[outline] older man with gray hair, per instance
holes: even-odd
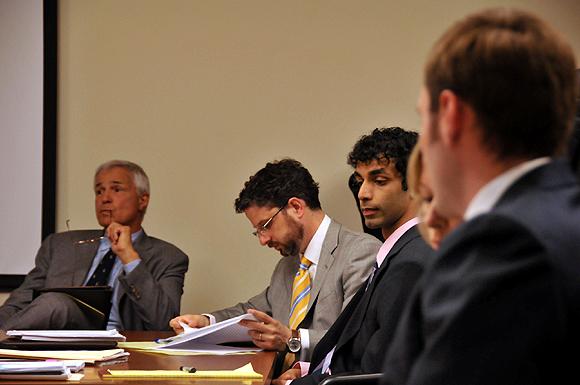
[[[95,172],[94,183],[96,217],[99,224],[104,229],[69,231],[50,235],[44,241],[36,256],[35,265],[19,288],[13,291],[4,305],[0,307],[0,328],[6,330],[15,328],[22,329],[93,329],[102,327],[104,320],[66,294],[55,292],[45,293],[33,299],[33,292],[49,288],[72,286],[108,286],[112,287],[111,312],[106,324],[108,329],[133,330],[167,330],[167,320],[179,314],[184,276],[188,268],[188,257],[174,245],[147,235],[141,226],[150,198],[149,180],[142,168],[136,164],[128,161],[113,160],[100,165]]]

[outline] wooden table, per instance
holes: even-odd
[[[181,355],[176,356],[126,349],[131,353],[127,361],[85,367],[83,379],[78,384],[129,384],[133,385],[176,384],[216,385],[222,383],[229,385],[269,385],[272,377],[273,365],[276,356],[275,352],[261,352],[254,354],[219,356],[199,355],[185,356]],[[114,380],[102,379],[101,375],[109,369],[125,370],[148,369],[154,369],[177,370],[182,366],[194,367],[200,370],[225,369],[234,369],[240,367],[251,362],[255,371],[263,375],[265,380],[229,380],[175,379],[152,380],[134,379]],[[128,341],[151,341],[157,338],[164,338],[174,334],[170,332],[121,332],[126,336]],[[49,382],[25,381],[6,381],[0,380],[0,385],[9,384],[36,384]],[[50,384],[74,384],[77,382],[63,381],[50,381]]]

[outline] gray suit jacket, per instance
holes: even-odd
[[[330,225],[323,244],[314,280],[312,284],[311,294],[306,317],[299,326],[309,332],[310,347],[305,353],[308,358],[310,353],[369,275],[381,244],[377,239],[366,234],[352,232],[333,220]],[[270,284],[263,292],[251,298],[247,302],[238,304],[232,307],[211,313],[219,321],[246,313],[248,309],[253,308],[267,313],[284,324],[288,325],[293,280],[299,265],[299,256],[281,257],[271,277]]]
[[[119,312],[124,330],[168,330],[168,321],[179,314],[184,276],[188,268],[188,257],[175,246],[166,242],[149,236],[144,232],[133,244],[142,261],[131,273],[126,275],[122,272],[119,278],[120,287],[119,304]],[[0,307],[0,325],[13,315],[27,306],[32,300],[32,289],[68,286],[79,286],[83,284],[99,246],[98,242],[82,244],[76,244],[80,240],[95,238],[102,235],[103,230],[80,230],[54,234],[47,237],[36,255],[35,266],[29,273],[21,286],[12,292],[5,304]]]

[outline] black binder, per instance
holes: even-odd
[[[101,320],[101,329],[105,329],[107,325],[111,308],[111,302],[113,291],[110,286],[79,286],[75,287],[66,287],[46,288],[37,290],[33,290],[33,300],[44,293],[53,292],[62,293],[71,297],[74,301],[78,303],[80,309],[88,316],[92,318],[96,318]]]
[[[37,341],[23,340],[18,337],[9,337],[5,336],[0,337],[0,349],[29,350],[36,350],[40,351],[45,350],[104,350],[117,348],[117,341],[69,341],[65,342],[55,341]]]
[[[80,309],[88,316],[96,319],[100,321],[101,329],[105,329],[107,324],[111,308],[112,288],[108,286],[82,286],[78,287],[66,287],[46,288],[38,290],[33,290],[33,299],[45,293],[52,292],[56,292],[65,294],[69,296],[78,304]],[[7,337],[4,333],[0,333],[0,348],[8,349],[29,350],[69,350],[73,349],[94,350],[111,349],[116,348],[118,342],[101,340],[89,341],[40,341],[22,340],[18,337]]]

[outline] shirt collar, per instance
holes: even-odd
[[[416,217],[409,220],[395,230],[385,241],[379,250],[376,256],[377,265],[380,267],[382,263],[395,244],[401,237],[404,234],[412,227],[419,223],[419,219]]]
[[[519,179],[529,172],[537,168],[550,162],[551,157],[541,157],[520,164],[506,171],[493,179],[481,188],[470,202],[465,212],[464,217],[465,222],[479,215],[489,212],[495,205],[506,191],[510,187]]]
[[[331,222],[331,220],[326,214],[323,220],[309,243],[304,253],[305,257],[314,264],[318,264],[321,252],[322,246]]]

